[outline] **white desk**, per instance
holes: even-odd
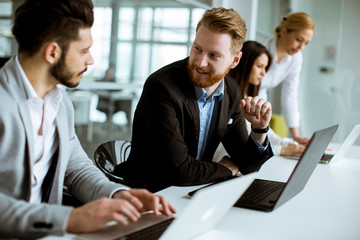
[[[134,108],[137,104],[138,98],[141,94],[143,83],[125,83],[117,82],[95,81],[80,81],[80,84],[75,88],[69,91],[77,91],[77,90],[93,92],[93,93],[104,100],[100,101],[99,99],[99,104],[102,103],[99,110],[105,113],[107,117],[107,122],[112,123],[112,118],[116,111],[120,109],[125,112],[127,118],[128,126],[130,126],[133,118]],[[112,124],[111,123],[108,130],[110,134],[112,131]]]
[[[304,190],[280,207],[269,213],[233,207],[217,225],[214,229],[194,239],[199,240],[233,240],[244,239],[261,240],[265,239],[270,240],[292,239],[293,240],[316,239],[337,240],[341,239],[352,240],[360,240],[360,146],[352,148],[343,160],[329,165],[318,164]],[[273,157],[264,164],[259,173],[259,178],[281,181],[287,181],[296,163],[296,160],[290,160],[279,157]],[[188,192],[199,187],[171,187],[158,192],[170,200],[179,213],[189,201],[186,196]],[[75,239],[75,236],[68,235],[62,238]]]
[[[325,165],[319,164],[312,175],[304,190],[284,204],[270,213],[261,212],[233,207],[214,229],[196,238],[196,240],[201,240],[224,239],[229,240],[234,239],[265,239],[269,240],[290,239],[294,240],[315,239],[337,240],[340,239],[360,239],[360,147],[353,147],[343,160],[329,165]],[[285,159],[280,157],[274,157],[264,164],[259,173],[259,178],[263,178],[280,181],[286,181],[290,175],[297,161]],[[168,198],[180,212],[187,199],[180,198],[186,195],[188,191],[195,187],[180,188],[182,187],[173,187],[159,192]]]

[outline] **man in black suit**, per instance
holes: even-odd
[[[149,186],[192,185],[207,183],[235,175],[240,171],[243,175],[258,170],[262,164],[273,155],[266,133],[268,129],[271,113],[271,104],[259,97],[240,99],[238,87],[234,81],[226,75],[230,69],[234,68],[239,63],[241,56],[241,50],[246,34],[245,22],[233,9],[215,8],[205,12],[197,27],[195,39],[189,57],[164,67],[151,75],[146,82],[136,110],[133,125],[132,148],[128,160],[116,167],[114,173],[133,183]],[[221,141],[230,156],[226,156],[218,163],[212,161],[213,155]],[[251,123],[253,129],[249,137],[246,129],[245,118]]]

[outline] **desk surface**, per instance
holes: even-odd
[[[269,240],[290,239],[294,240],[315,239],[337,240],[342,239],[351,240],[360,239],[360,146],[352,147],[343,160],[327,165],[319,164],[312,175],[304,190],[280,207],[269,213],[233,207],[217,225],[214,229],[195,238],[196,240],[241,239],[265,239]],[[280,181],[287,181],[297,161],[274,156],[264,164],[259,172],[258,178]],[[171,187],[163,190],[158,193],[166,196],[179,212],[185,207],[189,200],[186,196],[188,192],[199,187]],[[75,239],[70,234],[62,238]]]

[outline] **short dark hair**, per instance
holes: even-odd
[[[245,96],[250,96],[254,97],[258,95],[259,90],[260,86],[255,86],[250,83],[249,82],[250,73],[255,61],[261,54],[265,53],[268,57],[268,63],[265,70],[268,71],[272,63],[272,56],[269,50],[264,46],[260,43],[255,41],[245,41],[243,45],[242,52],[242,56],[239,63],[235,68],[230,70],[229,75],[236,80],[240,88],[241,96],[243,99]]]
[[[12,32],[18,42],[19,52],[23,52],[31,56],[40,50],[41,46],[45,43],[51,41],[56,41],[64,52],[66,52],[71,41],[78,39],[79,35],[79,28],[85,28],[92,27],[94,19],[93,10],[93,4],[91,0],[25,0],[25,2],[16,10],[14,24],[12,30]]]

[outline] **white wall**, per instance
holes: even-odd
[[[310,14],[315,23],[316,33],[311,43],[304,51],[304,61],[300,87],[301,132],[305,136],[311,136],[314,130],[326,127],[336,123],[340,124],[338,131],[333,140],[337,142],[342,142],[355,124],[360,123],[360,75],[359,61],[360,51],[358,44],[358,40],[360,37],[360,1],[354,0],[296,0],[291,2],[291,12],[304,11]]]
[[[245,20],[247,28],[247,35],[246,39],[251,40],[249,39],[254,40],[256,35],[256,26],[257,16],[258,0],[224,0],[220,3],[222,7],[228,8],[232,8],[238,12],[241,17]],[[215,6],[213,7],[217,7],[219,6]]]

